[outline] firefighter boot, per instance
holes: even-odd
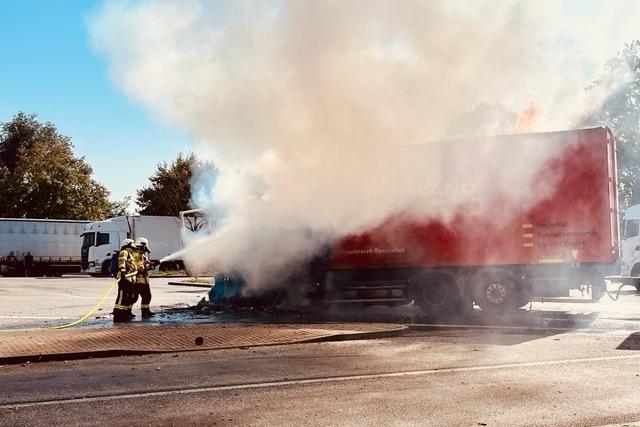
[[[116,323],[122,323],[127,322],[131,319],[130,318],[126,310],[119,309],[115,309],[113,313],[113,322]]]
[[[156,315],[154,314],[156,313],[151,312],[151,310],[147,307],[142,307],[141,312],[142,310],[142,318],[149,318]]]

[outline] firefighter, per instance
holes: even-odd
[[[140,237],[135,240],[137,268],[136,285],[136,301],[139,294],[141,298],[141,312],[143,318],[148,318],[154,316],[154,314],[150,309],[150,302],[152,297],[151,293],[148,273],[150,266],[149,255],[150,251],[147,238]]]
[[[113,313],[113,319],[115,323],[125,322],[131,319],[131,310],[135,289],[134,289],[137,272],[137,267],[135,263],[135,254],[136,250],[133,239],[124,239],[121,248],[118,258],[118,272],[116,277],[118,278],[118,292]]]

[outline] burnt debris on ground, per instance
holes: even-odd
[[[493,326],[512,326],[528,328],[563,328],[576,329],[588,327],[599,315],[596,311],[581,313],[572,313],[564,311],[531,310],[523,308],[501,316],[484,313],[476,307],[463,314],[454,313],[436,318],[426,315],[413,303],[401,306],[376,305],[372,306],[351,304],[319,304],[303,307],[294,307],[263,299],[243,300],[220,302],[210,302],[203,298],[197,305],[185,308],[175,308],[164,311],[174,322],[180,319],[198,322],[229,323],[290,323],[371,322],[405,324],[427,324]]]

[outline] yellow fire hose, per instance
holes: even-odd
[[[44,328],[38,328],[41,329],[65,329],[74,326],[83,322],[91,316],[97,311],[98,311],[100,307],[103,303],[106,298],[111,292],[117,284],[119,282],[115,281],[108,287],[99,300],[97,304],[88,311],[85,315],[78,319],[70,323],[62,325],[52,327]]]
[[[1,332],[28,331],[39,331],[56,330],[65,329],[79,324],[85,321],[97,311],[98,311],[104,301],[118,283],[117,281],[114,281],[105,291],[95,306],[90,309],[87,313],[78,319],[72,322],[65,324],[57,326],[47,327],[31,328],[19,329],[7,329],[0,331]]]

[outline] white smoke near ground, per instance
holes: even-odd
[[[536,131],[566,129],[599,103],[606,93],[585,93],[584,87],[597,76],[600,65],[633,36],[630,15],[640,16],[637,2],[551,2],[329,0],[309,1],[186,1],[106,2],[89,23],[94,47],[108,59],[112,79],[131,97],[169,124],[187,130],[201,146],[197,154],[209,156],[220,168],[208,207],[218,221],[218,233],[188,248],[183,255],[192,266],[240,271],[254,288],[267,285],[286,275],[291,267],[317,253],[328,242],[377,225],[394,214],[447,220],[461,212],[481,212],[508,193],[507,207],[516,209],[545,197],[555,181],[553,176],[539,182],[539,168],[561,149],[549,144],[527,144],[526,151],[488,139],[483,145],[471,139],[449,144],[424,144],[419,150],[407,146],[456,134],[455,129],[466,128],[462,134],[474,134],[467,123],[455,123],[477,105],[499,105],[515,123],[516,113],[535,107],[539,115],[527,123]],[[454,188],[461,182],[473,183],[473,198],[466,191],[439,192],[441,188]],[[493,115],[502,129],[505,114]],[[495,128],[484,123],[478,133]]]

